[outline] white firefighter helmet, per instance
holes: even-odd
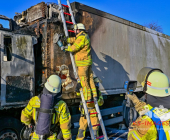
[[[85,30],[85,28],[84,24],[80,23],[74,25],[74,30],[81,29],[81,30]]]
[[[47,80],[47,82],[45,84],[46,89],[51,92],[54,93],[59,93],[61,90],[61,83],[62,85],[61,78],[59,76],[55,75],[51,75]]]

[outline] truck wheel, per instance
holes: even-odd
[[[4,130],[0,132],[0,140],[19,140],[18,136],[17,136],[16,132],[13,131],[9,129],[5,130]]]
[[[125,107],[125,116],[124,120],[125,118],[125,123],[126,127],[129,127],[132,123],[133,122],[137,119],[137,112],[134,107]]]
[[[0,120],[0,140],[20,140],[20,132],[23,126],[21,122],[18,120],[14,118],[10,117],[1,117]]]

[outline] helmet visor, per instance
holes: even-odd
[[[142,68],[139,72],[137,77],[137,81],[144,87],[145,81],[147,77],[148,75],[149,77],[148,73],[149,74],[153,71],[159,71],[163,73],[162,70],[148,67],[146,67]]]

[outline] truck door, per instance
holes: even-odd
[[[14,33],[4,31],[0,31],[0,37],[1,63],[1,106],[13,106],[13,105],[17,106],[21,106],[25,105],[34,94],[34,78],[35,80],[34,71],[34,55],[33,48],[34,40],[32,36],[24,35],[12,34]]]

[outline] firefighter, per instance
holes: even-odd
[[[79,109],[81,113],[81,116],[79,122],[80,128],[79,126],[78,134],[76,138],[76,140],[84,140],[87,127],[88,126],[86,117],[85,116],[83,106],[81,102],[80,105]],[[101,106],[104,104],[104,101],[101,93],[99,89],[99,82],[101,82],[101,80],[97,77],[95,77],[94,80],[95,85],[97,90],[98,100],[98,105]],[[92,125],[96,125],[100,123],[99,122],[97,115],[96,117],[96,114],[92,114],[94,115],[90,115],[90,117]],[[90,113],[92,113],[96,112],[95,108],[94,103],[87,103],[87,107]],[[95,138],[99,137],[98,130],[99,130],[99,126],[94,126],[96,127],[93,127]],[[96,140],[98,140],[97,138]]]
[[[54,128],[58,128],[57,127],[59,128],[54,130],[57,130],[51,135],[46,139],[49,140],[58,140],[61,138],[57,138],[57,133],[56,131],[58,130],[58,134],[60,130],[59,129],[61,129],[63,135],[63,139],[66,140],[70,140],[71,138],[71,116],[68,108],[66,103],[62,100],[59,100],[54,106],[55,111],[56,111],[52,116],[52,120],[48,121],[53,125],[58,125]],[[35,96],[31,98],[27,106],[22,110],[21,117],[21,122],[22,122],[29,127],[31,126],[31,121],[33,118],[34,123],[37,124],[37,112],[36,108],[40,108],[40,94],[39,96]],[[51,94],[55,94],[59,95],[58,98],[60,98],[62,93],[61,86],[61,78],[56,75],[51,75],[48,79],[43,90],[43,93],[45,89],[47,91]],[[39,140],[39,137],[34,130],[32,137],[33,140]],[[44,129],[46,129],[45,127]]]
[[[90,43],[90,39],[88,35],[85,31],[85,26],[81,23],[79,23],[74,25],[74,32],[76,36],[77,37],[72,37],[67,39],[67,43],[72,44],[72,46],[67,46],[69,47],[64,50],[71,52],[74,52],[75,59],[76,65],[78,68],[78,74],[81,82],[82,88],[83,86],[83,91],[85,99],[86,100],[92,100],[92,95],[93,93],[93,98],[96,98],[97,96],[97,94],[95,86],[93,79],[92,64],[91,50]]]
[[[131,124],[128,135],[128,140],[170,140],[170,90],[168,77],[159,69],[154,69],[146,67],[142,69],[141,69],[139,73],[137,78],[138,82],[142,85],[146,98],[146,103],[139,100],[135,94],[131,95],[127,95],[132,101],[135,105],[135,109],[139,112],[139,116],[136,121]]]

